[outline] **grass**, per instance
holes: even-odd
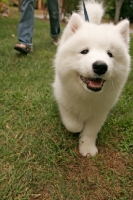
[[[118,104],[112,111],[109,116],[99,135],[98,142],[99,154],[93,158],[84,158],[78,152],[78,135],[70,134],[64,127],[61,122],[56,104],[53,97],[51,83],[53,82],[54,72],[52,67],[52,63],[56,50],[55,46],[51,43],[51,39],[49,35],[49,23],[44,21],[38,20],[35,21],[34,39],[34,52],[26,56],[19,55],[12,49],[17,41],[17,26],[19,18],[17,12],[13,11],[10,18],[0,18],[0,22],[1,26],[0,31],[0,101],[0,199],[3,200],[93,200],[133,200],[133,131],[133,71],[131,70],[130,76],[122,94]],[[131,38],[131,47],[130,52],[133,57],[133,38]]]

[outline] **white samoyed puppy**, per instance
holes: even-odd
[[[54,95],[58,105],[63,124],[64,124],[68,131],[73,132],[80,132],[79,147],[80,153],[84,156],[92,155],[93,157],[98,151],[96,144],[97,135],[106,119],[109,112],[116,103],[118,99],[123,87],[127,80],[130,69],[129,42],[129,20],[124,20],[116,25],[110,24],[100,24],[101,19],[104,12],[102,5],[98,3],[85,1],[87,11],[89,18],[89,23],[83,19],[83,10],[81,9],[79,13],[74,13],[71,17],[64,31],[54,60],[55,74],[55,79],[53,85],[54,91]]]

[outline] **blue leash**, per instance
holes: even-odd
[[[83,5],[84,13],[85,21],[88,21],[89,23],[89,19],[88,14],[86,9],[84,0],[83,1]]]

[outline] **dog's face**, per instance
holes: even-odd
[[[71,18],[64,32],[59,49],[57,55],[57,62],[59,61],[61,66],[59,70],[60,70],[60,74],[65,81],[70,81],[81,84],[85,90],[94,92],[98,92],[102,90],[104,86],[108,83],[113,85],[114,81],[118,82],[123,81],[125,82],[129,72],[129,65],[130,59],[128,53],[129,31],[129,21],[125,20],[116,26],[111,24],[101,25],[97,25],[86,22],[83,21],[78,14],[74,14]]]

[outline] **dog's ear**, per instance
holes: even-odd
[[[129,35],[129,21],[128,20],[124,20],[120,22],[118,23],[120,24],[116,25],[117,30],[119,31],[122,36],[124,41],[126,44],[127,46],[129,43],[130,38]]]
[[[62,38],[64,40],[66,40],[71,36],[76,33],[76,32],[84,23],[83,19],[77,14],[76,13],[72,14],[72,15],[64,31]]]

